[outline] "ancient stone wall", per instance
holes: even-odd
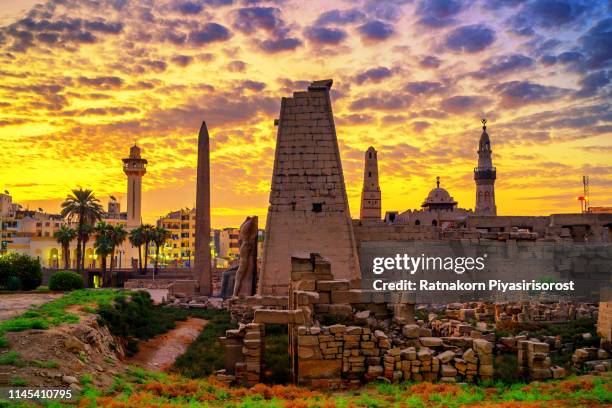
[[[330,259],[335,278],[354,280],[359,278],[358,260],[342,170],[329,93],[332,81],[314,81],[305,92],[295,92],[292,98],[283,98],[278,123],[278,131],[269,207],[266,225],[266,239],[264,244],[263,265],[258,287],[258,294],[287,294],[290,278],[289,273],[291,256],[303,252],[318,252]]]
[[[422,255],[436,257],[481,257],[486,256],[485,267],[482,271],[475,270],[459,275],[452,271],[436,270],[420,271],[408,278],[417,280],[425,278],[429,281],[454,282],[458,279],[471,282],[488,282],[488,280],[500,280],[504,282],[516,282],[547,279],[558,282],[574,280],[575,288],[574,292],[564,291],[552,295],[560,297],[565,296],[571,299],[578,299],[582,296],[582,301],[598,301],[598,291],[609,283],[612,266],[612,245],[604,243],[586,243],[516,240],[497,241],[473,239],[454,240],[429,242],[425,241],[359,241],[359,250],[363,289],[372,288],[372,282],[376,279],[408,279],[407,275],[394,271],[386,271],[381,275],[372,274],[373,259],[379,257],[394,257],[398,254],[418,257]],[[526,291],[501,293],[486,290],[464,292],[418,291],[414,299],[415,303],[448,303],[456,301],[469,301],[475,298],[498,301],[527,299],[534,296]]]
[[[605,288],[602,292],[601,297],[603,301],[599,303],[599,311],[597,327],[597,332],[601,339],[602,346],[607,349],[612,350],[612,288]]]
[[[238,329],[226,330],[226,336],[220,339],[225,344],[226,354],[226,368],[217,374],[217,378],[222,381],[228,383],[234,383],[246,386],[251,386],[260,382],[261,378],[261,374],[265,332],[264,325],[253,323],[245,324],[241,324]]]

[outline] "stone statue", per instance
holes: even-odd
[[[238,268],[238,265],[229,268],[225,270],[222,274],[222,281],[221,294],[220,294],[223,299],[227,299],[233,297],[233,291],[235,283],[235,278],[236,272]]]
[[[240,247],[239,254],[239,263],[236,271],[233,296],[250,296],[254,294],[256,288],[257,262],[258,219],[258,216],[248,216],[240,227],[239,238],[238,243]]]

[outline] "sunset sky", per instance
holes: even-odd
[[[496,196],[499,215],[530,215],[577,211],[583,173],[590,176],[592,206],[612,205],[612,6],[606,1],[534,0],[327,1],[187,0],[68,0],[44,2],[0,0],[0,190],[8,189],[16,202],[58,213],[61,200],[76,186],[92,188],[105,205],[110,194],[121,199],[124,211],[126,184],[121,161],[135,141],[150,164],[144,180],[143,211],[148,222],[174,209],[194,206],[197,133],[202,119],[207,122],[211,137],[213,227],[237,226],[247,215],[259,215],[263,225],[268,200],[276,132],[273,121],[279,114],[280,98],[305,88],[310,80],[333,78],[332,101],[352,216],[358,217],[364,152],[371,144],[378,152],[383,211],[418,208],[438,177],[463,208],[474,208],[475,194],[473,175],[482,116],[487,118],[497,172]]]

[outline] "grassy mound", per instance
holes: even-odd
[[[72,292],[45,304],[30,309],[20,316],[0,322],[0,347],[5,347],[9,345],[3,334],[7,332],[16,332],[31,329],[44,329],[64,323],[77,323],[79,319],[78,315],[71,313],[66,310],[69,306],[80,305],[85,306],[84,310],[94,312],[90,305],[95,305],[99,306],[112,303],[116,299],[124,298],[128,292],[110,289],[96,290],[89,290],[83,289]]]

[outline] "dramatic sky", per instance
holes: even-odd
[[[499,214],[544,214],[577,211],[583,173],[590,175],[593,205],[612,205],[612,14],[610,2],[598,1],[540,0],[428,0],[261,1],[253,0],[61,0],[38,3],[25,0],[0,0],[0,190],[8,189],[16,202],[53,212],[72,187],[91,187],[105,204],[110,194],[121,198],[124,210],[126,183],[120,163],[136,141],[150,164],[144,180],[144,220],[151,221],[168,211],[194,205],[197,131],[202,120],[207,120],[211,134],[213,227],[236,225],[248,214],[257,214],[265,221],[276,133],[272,120],[278,115],[281,97],[306,88],[309,80],[333,78],[333,108],[352,214],[358,217],[364,152],[370,144],[378,150],[384,211],[418,208],[438,177],[463,208],[473,208],[475,198],[473,176],[481,117],[487,117],[497,171],[496,195]]]

